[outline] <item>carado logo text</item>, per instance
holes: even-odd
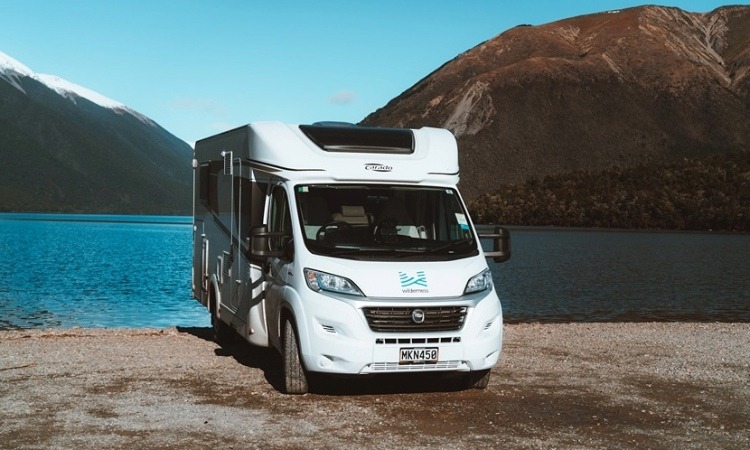
[[[365,170],[373,171],[378,172],[389,172],[393,170],[393,167],[389,165],[374,163],[369,163],[365,165]]]

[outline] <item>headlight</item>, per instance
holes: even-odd
[[[321,290],[350,295],[363,296],[362,292],[359,289],[352,281],[346,278],[331,274],[311,269],[305,268],[304,271],[307,284],[311,289],[317,292],[321,291]]]
[[[469,294],[482,291],[487,290],[492,288],[492,278],[491,273],[489,269],[485,269],[484,271],[476,275],[469,279],[464,290],[464,294]]]

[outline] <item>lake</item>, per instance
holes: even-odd
[[[0,328],[97,327],[129,327],[210,326],[210,320],[205,308],[191,297],[191,217],[16,214],[0,214]]]
[[[674,321],[750,321],[750,235],[596,231],[578,231],[559,229],[511,228],[513,258],[501,264],[490,263],[507,322]],[[90,327],[209,327],[208,311],[190,296],[192,236],[190,217],[33,214],[0,214],[0,329]]]
[[[510,261],[492,265],[496,289],[503,300],[506,322],[686,321],[750,321],[750,235],[666,232],[580,231],[525,228],[511,230],[512,254]]]

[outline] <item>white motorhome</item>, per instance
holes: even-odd
[[[501,351],[503,323],[502,312],[485,256],[500,262],[510,257],[508,232],[500,227],[485,237],[493,240],[493,251],[484,251],[457,188],[459,173],[456,140],[448,130],[434,128],[402,129],[362,127],[338,123],[291,125],[275,122],[257,122],[198,141],[194,151],[194,252],[192,276],[192,295],[209,309],[217,343],[222,344],[237,334],[254,345],[275,348],[281,353],[286,393],[305,393],[308,389],[308,373],[355,374],[450,371],[466,372],[470,386],[485,388]]]

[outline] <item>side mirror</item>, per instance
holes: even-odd
[[[272,250],[270,245],[271,239],[279,239],[283,241],[288,241],[288,234],[281,232],[269,232],[267,225],[254,226],[251,230],[251,241],[249,258],[254,262],[259,263],[265,262],[268,258],[275,257],[284,257],[288,252],[286,243],[280,246],[280,250]]]
[[[506,229],[496,225],[494,233],[488,234],[479,234],[480,239],[493,239],[493,251],[485,251],[485,257],[492,258],[497,264],[509,260],[511,256],[510,237],[510,232]]]

